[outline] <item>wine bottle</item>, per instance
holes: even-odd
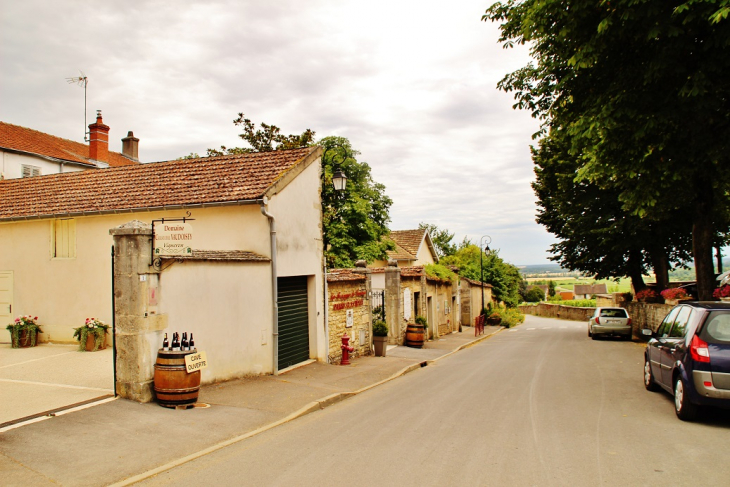
[[[165,333],[163,342],[162,346],[162,350],[165,351],[169,351],[169,344],[168,337],[167,333]]]
[[[187,332],[183,332],[182,337],[181,345],[181,349],[182,351],[186,351],[189,350],[187,336]]]
[[[176,331],[173,335],[172,346],[172,351],[180,351],[180,345],[178,336],[179,336],[177,332]]]
[[[195,346],[193,337],[193,333],[191,331],[188,347],[189,350],[194,350],[195,348]]]

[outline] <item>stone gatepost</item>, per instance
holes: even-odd
[[[396,260],[389,260],[388,265],[385,269],[385,307],[386,321],[388,328],[388,343],[402,345],[403,343],[403,337],[401,331],[401,277],[401,270],[397,266]]]
[[[157,314],[157,305],[160,271],[151,266],[152,229],[150,225],[136,220],[109,230],[114,240],[114,286],[116,369],[116,392],[121,397],[140,402],[149,402],[154,399],[153,390],[154,365],[157,351],[162,344],[162,332],[167,326],[167,316]]]
[[[372,278],[372,269],[367,268],[367,262],[364,260],[358,260],[355,264],[354,272],[365,276],[365,286],[366,284],[365,292],[368,324],[369,348],[372,354],[373,348],[372,321],[373,321]]]

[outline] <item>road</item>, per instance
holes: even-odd
[[[596,341],[587,338],[586,324],[528,316],[525,323],[422,369],[336,405],[205,456],[145,481],[143,485],[238,485],[357,486],[380,485],[416,486],[433,485],[538,486],[593,485],[727,485],[730,471],[727,453],[730,442],[730,414],[713,410],[697,423],[685,423],[676,419],[669,394],[646,392],[642,383],[643,344],[608,339]]]

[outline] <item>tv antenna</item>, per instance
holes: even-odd
[[[86,94],[87,90],[88,78],[83,72],[79,70],[81,76],[75,77],[70,77],[66,79],[69,84],[76,84],[84,88],[84,141],[87,142],[89,141],[87,135],[88,135],[87,126],[88,128],[87,119],[87,99]]]

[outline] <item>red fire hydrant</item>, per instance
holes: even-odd
[[[341,339],[342,341],[341,350],[342,348],[342,357],[340,365],[350,365],[349,357],[349,353],[354,352],[354,347],[350,346],[349,343],[350,337],[346,334],[344,334]]]

